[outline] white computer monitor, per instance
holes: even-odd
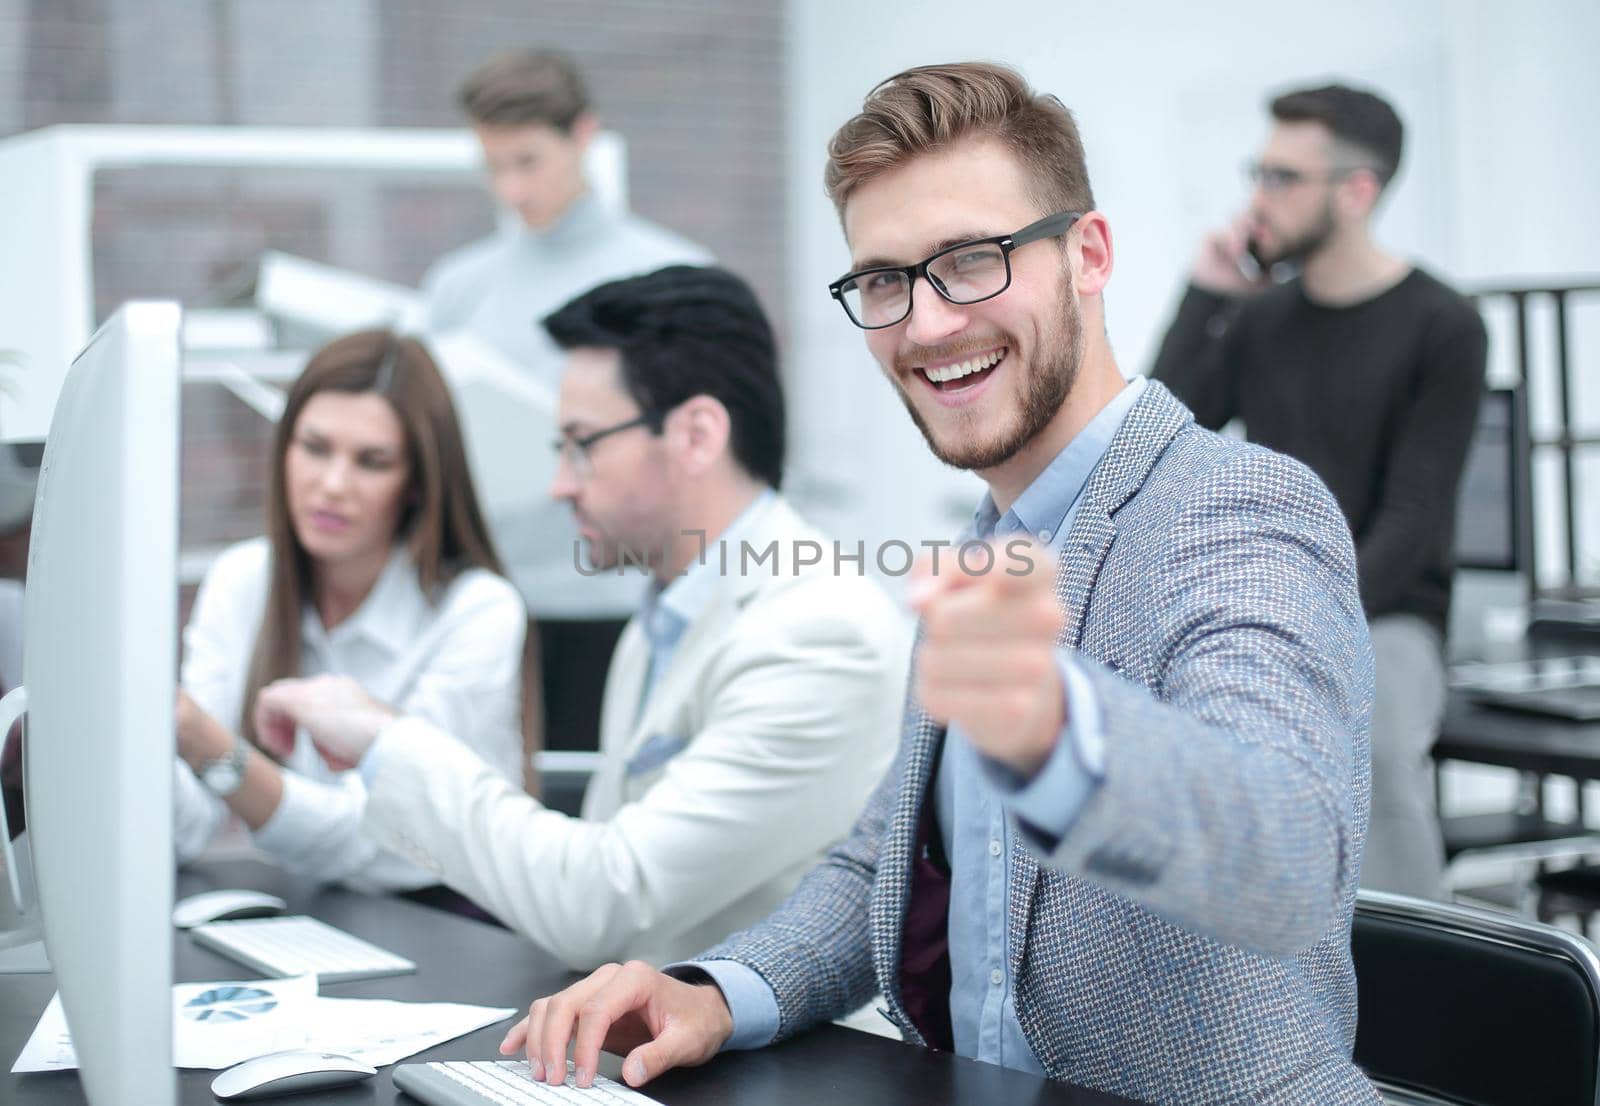
[[[174,303],[131,303],[102,326],[67,372],[47,434],[34,511],[24,609],[24,795],[37,902],[24,890],[18,925],[39,921],[76,1051],[86,1096],[94,1106],[167,1106],[175,1100],[171,1021],[173,861],[171,780],[175,741],[178,436],[180,310]]]

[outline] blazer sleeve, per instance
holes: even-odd
[[[1086,803],[1071,830],[1042,859],[1050,865],[1091,879],[1183,927],[1268,956],[1292,956],[1333,930],[1357,879],[1367,814],[1368,749],[1373,673],[1370,643],[1357,592],[1352,541],[1332,497],[1302,465],[1253,448],[1210,471],[1172,519],[1157,569],[1150,573],[1153,646],[1159,659],[1156,687],[1145,687],[1085,657],[1079,657],[1101,705],[1107,759],[1103,781]]]
[[[445,879],[574,969],[584,970],[621,955],[642,936],[665,926],[673,933],[703,921],[785,868],[798,865],[842,836],[890,751],[891,736],[883,732],[881,700],[898,686],[903,651],[884,647],[884,632],[869,622],[879,612],[821,608],[799,588],[794,602],[740,627],[704,678],[711,686],[706,723],[645,794],[606,822],[588,822],[550,811],[506,781],[449,734],[416,718],[393,723],[384,733],[365,819],[369,836],[433,866]]]

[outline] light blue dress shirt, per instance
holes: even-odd
[[[949,933],[952,979],[950,1011],[956,1053],[1043,1075],[1016,1017],[1008,951],[1008,878],[1014,850],[1020,847],[1009,813],[1027,822],[1044,842],[1064,836],[1102,775],[1104,741],[1099,709],[1091,688],[1065,650],[1058,655],[1066,690],[1068,722],[1043,768],[1031,781],[1022,780],[1004,766],[980,756],[954,724],[943,745],[934,794],[936,820],[952,873]],[[999,545],[1029,534],[1057,557],[1076,515],[1083,489],[1144,386],[1142,377],[1129,384],[1067,445],[1001,518],[987,494],[964,538],[994,539]]]
[[[956,1052],[962,1055],[1042,1075],[1017,1019],[1009,970],[1007,911],[1008,878],[1014,851],[1023,846],[1008,813],[1026,822],[1034,838],[1046,846],[1064,836],[1103,774],[1103,733],[1098,702],[1067,649],[1058,652],[1065,688],[1067,722],[1048,761],[1032,780],[1023,781],[1005,767],[980,756],[954,725],[945,739],[935,789],[935,812],[952,873],[949,929],[952,982],[950,1005]],[[993,537],[1001,543],[1027,533],[1057,555],[1074,520],[1084,486],[1146,385],[1142,376],[1129,382],[1026,489],[1002,519],[987,493],[962,539]],[[724,1049],[754,1048],[769,1043],[777,1033],[780,1018],[774,992],[754,970],[729,960],[694,964],[712,977],[728,1002],[735,1030]]]

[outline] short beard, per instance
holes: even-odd
[[[1301,267],[1328,242],[1335,230],[1335,223],[1331,196],[1324,206],[1318,223],[1298,238],[1284,243],[1276,255],[1258,257],[1265,269],[1281,263],[1291,263]]]
[[[1085,350],[1081,313],[1069,286],[1064,291],[1059,316],[1066,329],[1065,342],[1051,341],[1057,336],[1049,334],[1040,351],[1042,357],[1045,348],[1060,349],[1065,345],[1065,359],[1042,362],[1025,382],[1019,421],[1010,434],[1001,430],[987,440],[979,440],[963,446],[943,446],[935,437],[913,402],[906,387],[898,385],[896,389],[913,422],[921,432],[935,457],[949,466],[963,470],[982,471],[996,467],[1010,460],[1044,430],[1059,412],[1080,373]],[[957,417],[966,425],[964,429],[978,429],[969,422],[972,416],[962,411]],[[951,437],[958,442],[963,437],[959,432]]]

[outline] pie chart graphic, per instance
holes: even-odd
[[[197,1022],[219,1024],[243,1021],[269,1012],[278,1005],[278,1000],[272,993],[259,988],[243,986],[221,986],[202,992],[184,1005],[181,1010],[184,1017]]]

